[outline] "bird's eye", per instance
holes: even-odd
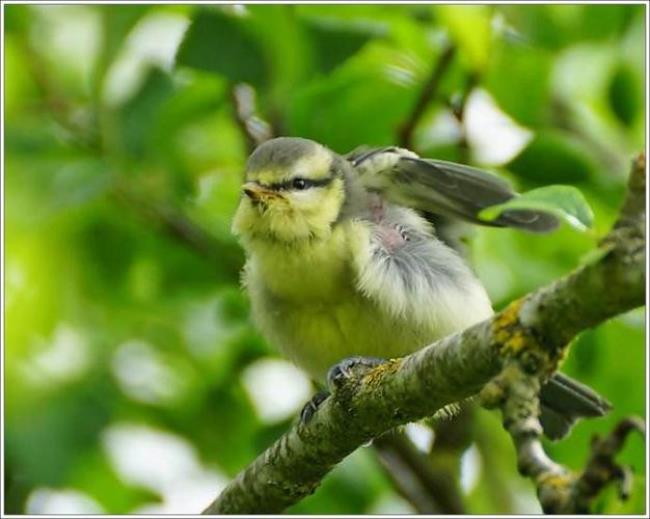
[[[292,180],[291,185],[293,189],[298,190],[303,190],[309,187],[307,180],[306,180],[302,178],[296,178]]]

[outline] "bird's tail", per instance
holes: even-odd
[[[577,420],[584,417],[596,417],[605,415],[612,407],[610,403],[590,388],[563,374],[556,372],[541,389],[540,396],[541,411],[540,420],[546,436],[554,441],[565,436]]]

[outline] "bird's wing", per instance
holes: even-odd
[[[373,219],[355,221],[355,225],[364,230],[351,238],[352,248],[352,270],[355,275],[356,289],[379,306],[387,314],[411,324],[413,329],[424,335],[429,342],[440,337],[453,333],[490,316],[492,311],[487,294],[460,256],[437,240],[427,222],[411,209],[390,204],[380,205],[372,211]]]
[[[506,210],[493,221],[482,220],[478,215],[486,207],[506,202],[518,195],[506,181],[490,173],[468,166],[440,160],[420,158],[410,151],[392,147],[376,149],[357,149],[346,157],[356,169],[365,188],[381,193],[388,201],[423,211],[458,218],[481,225],[514,227],[534,232],[547,232],[556,228],[560,224],[556,217],[543,211],[526,209]]]

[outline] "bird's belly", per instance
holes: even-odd
[[[417,350],[445,336],[463,329],[489,316],[492,310],[484,290],[468,271],[463,275],[454,275],[453,265],[442,268],[439,263],[461,261],[453,255],[431,254],[427,256],[416,246],[409,254],[403,253],[388,274],[379,267],[368,273],[363,261],[371,261],[370,243],[365,227],[351,225],[337,227],[329,242],[317,243],[291,254],[271,247],[257,252],[247,263],[246,283],[251,299],[254,320],[263,335],[285,355],[317,380],[323,382],[330,367],[345,358],[352,356],[399,357]],[[404,274],[419,274],[417,286],[404,280]],[[404,304],[399,305],[385,304],[395,297]],[[348,257],[361,258],[361,265],[357,265]],[[362,244],[355,248],[349,244]]]
[[[266,335],[281,349],[284,354],[318,381],[324,382],[328,368],[347,357],[354,356],[369,356],[388,358],[403,356],[420,348],[439,338],[435,330],[420,326],[415,327],[406,319],[389,316],[380,310],[374,302],[358,294],[352,294],[337,303],[305,305],[276,300],[271,303],[273,311],[269,313],[269,308],[259,308],[255,311],[257,304],[253,300],[253,307],[258,324]]]

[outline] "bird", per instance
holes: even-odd
[[[329,374],[345,371],[346,362],[376,364],[386,359],[404,356],[493,316],[493,309],[487,292],[464,258],[438,236],[427,215],[435,215],[480,225],[510,227],[537,233],[553,231],[560,223],[555,215],[535,209],[506,210],[490,221],[481,217],[481,210],[519,196],[506,181],[489,172],[461,164],[420,157],[412,151],[393,146],[377,148],[360,147],[344,156],[313,140],[297,137],[276,137],[259,145],[247,160],[240,201],[232,221],[232,231],[244,248],[246,259],[241,281],[250,298],[252,319],[265,338],[324,388]],[[556,440],[566,435],[577,418],[603,416],[612,405],[588,387],[556,371],[544,385],[540,395],[542,425],[546,436]],[[303,419],[307,421],[327,394],[319,393],[303,411]]]

